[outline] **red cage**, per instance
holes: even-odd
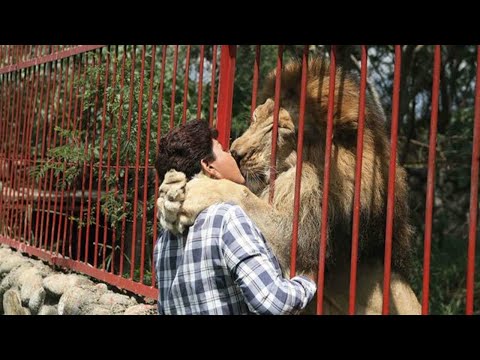
[[[58,265],[82,272],[111,284],[151,298],[157,298],[152,257],[154,241],[157,237],[157,223],[154,204],[159,185],[153,167],[155,149],[162,133],[193,116],[206,118],[219,129],[219,142],[228,147],[230,142],[237,56],[237,46],[193,45],[132,46],[68,45],[38,46],[0,46],[0,242]],[[425,221],[422,314],[428,314],[437,130],[441,67],[441,47],[437,45],[434,52],[432,94]],[[475,253],[480,149],[480,49],[478,46],[472,162],[466,285],[466,314],[473,314]],[[355,173],[355,195],[353,205],[349,314],[355,314],[358,244],[360,220],[360,192],[367,83],[367,46],[361,46],[360,93]],[[391,146],[385,235],[384,290],[390,289],[395,179],[399,114],[402,49],[398,44],[395,48],[390,142]],[[329,93],[326,129],[321,228],[318,238],[320,243],[317,312],[322,315],[331,162],[335,95],[333,91]],[[299,108],[294,214],[291,253],[291,274],[295,274],[299,223],[300,193],[305,120],[308,46],[304,46],[301,61],[303,67]],[[275,102],[270,181],[271,199],[274,191],[281,81],[276,75]],[[256,107],[261,64],[261,46],[257,45],[253,54],[251,114]],[[336,50],[332,45],[329,50],[330,68],[330,88],[335,88]],[[283,46],[278,46],[277,75],[284,65]],[[390,291],[384,291],[383,314],[389,314]]]

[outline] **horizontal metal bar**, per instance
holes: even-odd
[[[52,264],[71,269],[91,276],[101,281],[130,291],[136,294],[144,296],[148,298],[156,300],[158,296],[158,290],[157,288],[134,282],[128,279],[115,275],[106,272],[92,267],[84,263],[81,263],[71,259],[67,259],[60,256],[52,256],[50,253],[32,246],[24,244],[7,237],[0,235],[0,242],[18,250],[22,253],[26,253],[35,256]]]
[[[0,69],[0,74],[13,72],[21,69],[30,67],[45,63],[50,62],[72,56],[106,46],[107,45],[80,45],[75,48],[58,52],[48,55],[40,57],[20,63],[16,64],[9,65]]]

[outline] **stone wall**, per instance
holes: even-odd
[[[50,266],[41,261],[24,256],[19,252],[4,245],[0,245],[0,314],[11,315],[123,315],[150,315],[157,314],[157,307],[155,303],[143,302],[140,297],[130,296],[118,289],[99,282],[86,276],[73,273],[67,273],[53,270]]]

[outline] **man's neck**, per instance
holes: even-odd
[[[192,179],[199,178],[197,179],[207,178],[211,178],[202,171],[201,172],[195,175],[194,175]]]

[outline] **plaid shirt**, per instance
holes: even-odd
[[[283,278],[279,264],[258,229],[239,206],[223,203],[209,207],[200,213],[186,238],[181,236],[177,237],[169,231],[165,231],[160,235],[154,251],[159,291],[158,307],[161,314],[291,314],[306,307],[316,291],[316,284],[306,277],[297,276],[290,280]]]

